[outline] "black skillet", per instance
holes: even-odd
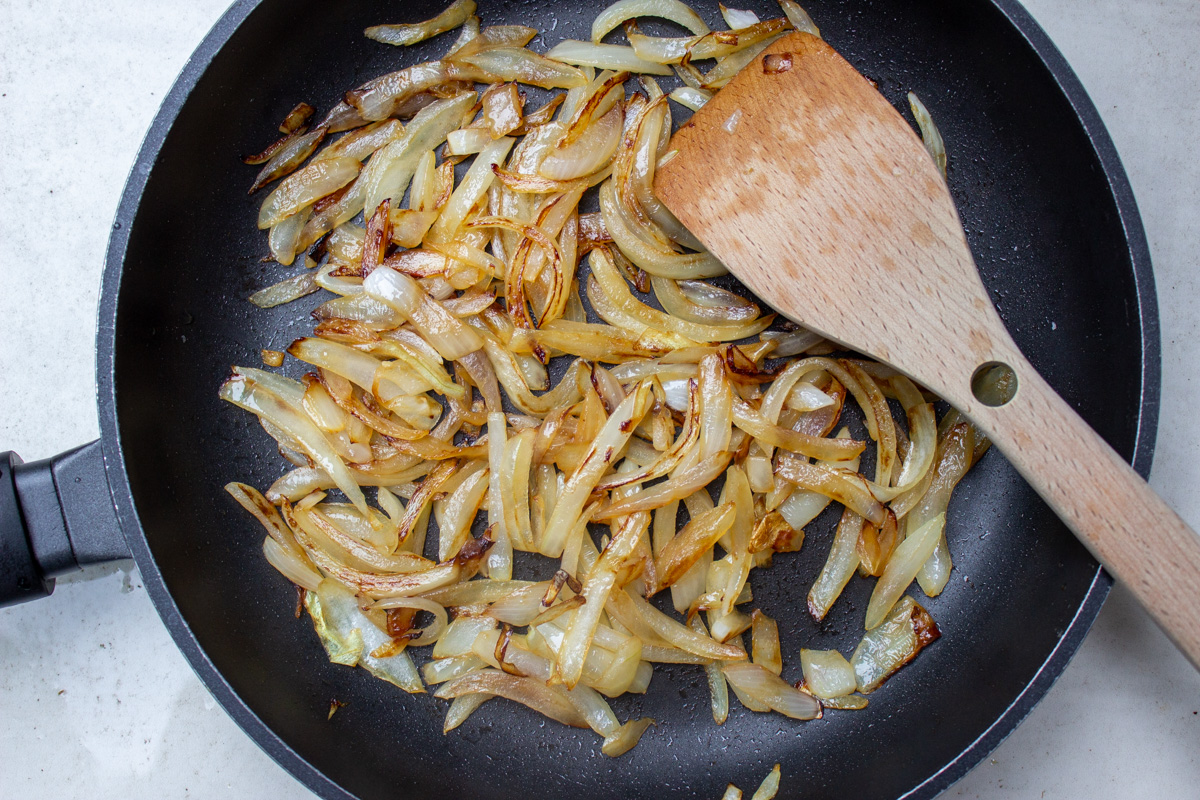
[[[696,668],[658,668],[649,694],[613,702],[620,717],[650,715],[660,722],[634,751],[614,761],[601,755],[593,734],[561,728],[509,703],[490,703],[448,737],[440,732],[445,703],[402,693],[363,672],[329,664],[308,624],[293,619],[294,593],[260,556],[260,534],[219,489],[229,479],[268,485],[283,468],[254,419],[217,401],[216,389],[231,364],[255,364],[261,347],[280,348],[309,330],[311,301],[260,312],[244,301],[249,292],[292,272],[260,261],[266,242],[252,224],[259,199],[244,195],[252,174],[235,157],[261,148],[277,121],[300,99],[328,108],[348,86],[444,51],[446,36],[406,52],[367,41],[360,32],[368,24],[433,16],[441,1],[324,3],[311,0],[246,0],[231,8],[194,54],[154,122],[126,188],[108,250],[97,338],[101,440],[45,462],[15,468],[0,460],[0,596],[10,602],[48,594],[55,577],[80,565],[131,554],[171,634],[211,692],[255,741],[306,785],[325,798],[374,797],[718,797],[728,782],[753,788],[775,761],[785,767],[781,797],[931,798],[955,782],[1011,732],[1065,667],[1102,605],[1111,581],[998,454],[988,454],[963,483],[951,507],[950,540],[957,568],[944,595],[927,603],[944,636],[880,690],[863,712],[829,712],[822,721],[799,723],[736,709],[724,727],[712,725],[703,677]],[[805,4],[827,38],[900,108],[910,88],[924,99],[945,135],[950,154],[949,180],[983,278],[1020,347],[1061,394],[1144,475],[1149,472],[1160,398],[1158,322],[1148,251],[1130,187],[1098,115],[1061,55],[1014,0],[812,1]],[[805,550],[755,579],[756,604],[778,619],[790,659],[784,677],[798,679],[797,645],[852,649],[870,585],[855,581],[824,626],[815,626],[804,612],[803,593],[827,552],[832,520],[814,523]],[[522,22],[547,31],[534,47],[586,36],[599,5],[541,0],[480,0],[485,23]],[[333,698],[349,703],[330,721],[325,716]],[[743,2],[768,17],[778,12],[763,2]]]

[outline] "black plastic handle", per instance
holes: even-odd
[[[130,558],[130,552],[121,531],[105,473],[100,440],[50,458],[26,464],[13,452],[0,454],[0,607],[48,596],[53,591],[56,578],[91,564]]]

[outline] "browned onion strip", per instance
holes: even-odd
[[[601,522],[638,512],[653,510],[664,506],[671,502],[685,498],[708,485],[726,470],[732,457],[731,453],[715,454],[707,460],[674,475],[670,479],[643,491],[634,497],[614,502],[600,510],[596,515],[595,520]]]
[[[747,657],[744,651],[736,647],[718,642],[711,638],[698,633],[659,611],[642,597],[623,591],[617,591],[610,595],[607,608],[611,614],[634,634],[653,642],[659,640],[688,653],[712,660],[730,661],[743,660]]]
[[[891,486],[896,456],[897,443],[894,422],[885,397],[873,378],[852,361],[844,359],[839,362],[863,390],[868,401],[876,429],[874,435],[878,443],[875,483],[885,487]]]
[[[852,439],[828,438],[811,436],[769,424],[748,404],[736,396],[733,400],[733,422],[739,428],[755,438],[773,446],[782,448],[802,455],[827,461],[846,461],[854,458],[861,454],[865,448],[865,443]]]
[[[568,533],[573,527],[591,493],[608,467],[612,464],[637,425],[648,410],[650,390],[648,384],[642,383],[635,392],[627,396],[613,413],[589,448],[580,465],[568,479],[547,525],[540,549],[543,554],[554,558],[562,555]]]
[[[636,514],[627,518],[582,581],[580,596],[583,606],[575,612],[559,649],[551,680],[573,689],[581,678],[585,659],[609,597],[617,585],[618,574],[634,550],[640,537],[650,525],[650,515]]]
[[[445,685],[436,692],[435,696],[446,700],[474,694],[483,694],[503,697],[522,704],[554,720],[571,727],[586,728],[588,724],[560,689],[548,686],[541,681],[533,678],[515,676],[496,669],[485,669],[465,675]]]
[[[314,152],[327,133],[327,129],[319,128],[307,134],[297,134],[291,137],[271,155],[270,159],[259,173],[249,191],[252,194],[267,184],[292,172]]]
[[[886,510],[873,496],[864,479],[856,473],[827,466],[819,463],[815,464],[785,454],[781,456],[776,467],[776,474],[803,489],[819,493],[850,508],[876,525],[883,525]]]
[[[591,252],[590,259],[592,278],[610,301],[634,325],[624,324],[638,334],[649,328],[675,333],[698,342],[728,342],[748,338],[759,333],[774,320],[769,316],[739,324],[713,325],[693,322],[675,317],[648,306],[635,299],[604,248],[597,248]],[[596,306],[596,300],[589,280],[589,296]]]
[[[700,431],[696,411],[699,405],[696,396],[697,389],[695,382],[689,382],[689,396],[688,411],[682,429],[673,444],[650,464],[632,472],[616,473],[600,481],[596,489],[604,490],[655,479],[675,469],[699,439]]]
[[[734,508],[730,505],[722,505],[694,518],[670,540],[659,555],[657,561],[658,578],[657,589],[673,586],[732,526],[734,521]]]

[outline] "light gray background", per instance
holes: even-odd
[[[34,461],[96,437],[94,326],[106,240],[125,179],[148,124],[186,59],[227,5],[225,0],[131,0],[91,3],[62,0],[0,0],[0,445]],[[108,568],[62,582],[51,599],[0,612],[0,797],[94,798],[300,798],[310,794],[270,760],[219,709],[172,644],[138,579]],[[1191,0],[1033,0],[1026,4],[1078,72],[1116,141],[1137,194],[1153,252],[1163,327],[1163,406],[1152,484],[1193,525],[1200,524],[1200,417],[1196,412],[1200,280],[1197,276],[1200,103],[1200,3]],[[996,752],[945,795],[957,798],[1184,798],[1200,793],[1200,678],[1118,586],[1078,655],[1039,707]]]

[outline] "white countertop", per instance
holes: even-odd
[[[0,1],[0,253],[0,449],[12,449],[31,461],[98,437],[94,374],[95,317],[106,243],[120,193],[145,131],[185,60],[223,11],[227,0],[128,0],[88,3],[59,0]],[[134,572],[128,576],[109,566],[61,582],[51,598],[0,612],[0,796],[60,798],[298,798],[312,795],[260,751],[217,706],[174,646]],[[1192,393],[1200,388],[1200,256],[1200,160],[1195,153],[1200,122],[1200,4],[1195,0],[1029,0],[1026,5],[1067,57],[1096,103],[1130,174],[1151,244],[1162,318],[1163,394],[1159,441],[1151,483],[1186,519],[1200,526],[1200,419]],[[1004,744],[944,796],[971,798],[1184,798],[1200,792],[1200,678],[1118,586],[1073,662],[1040,705]]]

